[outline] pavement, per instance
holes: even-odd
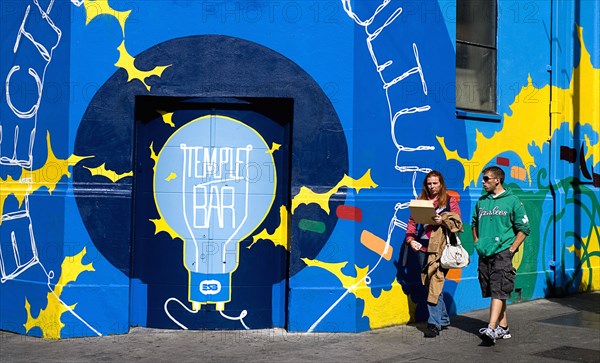
[[[194,362],[374,362],[440,361],[445,362],[473,361],[546,362],[600,362],[600,291],[558,298],[541,299],[509,305],[508,314],[512,338],[498,341],[492,346],[487,345],[479,338],[478,329],[486,325],[488,309],[479,310],[452,317],[452,325],[436,338],[423,338],[424,322],[357,333],[294,333],[279,329],[240,331],[192,331],[133,328],[129,334],[100,337],[53,340],[47,340],[0,331],[0,362],[92,362],[105,361]]]

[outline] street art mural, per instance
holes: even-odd
[[[597,1],[549,2],[498,1],[498,112],[492,119],[457,115],[455,47],[456,1],[330,1],[296,2],[194,1],[30,0],[0,1],[1,33],[0,73],[5,80],[0,115],[0,329],[51,339],[127,333],[132,326],[174,329],[257,329],[279,327],[298,332],[353,332],[421,321],[427,311],[416,260],[403,246],[409,201],[416,197],[426,172],[441,170],[467,221],[481,192],[481,171],[490,164],[500,165],[507,174],[506,184],[523,200],[533,229],[513,261],[518,272],[512,302],[600,289],[599,114],[600,55]],[[444,299],[453,314],[487,307],[489,302],[480,297],[475,263],[462,270],[450,270],[444,288]],[[468,224],[462,242],[476,260]]]

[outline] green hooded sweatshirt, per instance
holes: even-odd
[[[482,196],[476,204],[472,219],[472,226],[478,228],[478,240],[475,247],[480,257],[487,257],[503,251],[510,248],[518,231],[522,231],[525,235],[529,235],[530,231],[529,221],[525,209],[523,205],[517,196],[513,194],[511,190],[505,188],[505,191],[496,197],[490,193]]]

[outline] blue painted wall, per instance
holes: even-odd
[[[1,237],[0,329],[52,339],[125,333],[133,326],[202,329],[253,329],[280,326],[292,331],[361,331],[423,319],[425,294],[413,255],[404,264],[402,243],[408,216],[407,202],[415,196],[428,169],[441,170],[452,192],[459,198],[465,226],[462,240],[476,262],[469,223],[473,205],[482,192],[480,176],[484,167],[497,163],[507,172],[507,185],[522,198],[534,229],[515,260],[518,276],[512,302],[599,289],[598,216],[600,105],[596,94],[600,83],[599,1],[498,1],[497,116],[485,118],[457,115],[455,101],[455,1],[302,1],[266,2],[49,0],[14,2],[0,0],[0,73],[6,82],[0,107],[0,177]],[[221,286],[196,281],[184,261],[185,245],[195,241],[173,225],[172,216],[159,214],[160,184],[181,181],[178,171],[158,184],[153,177],[168,139],[198,118],[213,114],[232,118],[260,134],[275,162],[276,181],[271,209],[231,251],[234,270]],[[466,268],[449,273],[443,294],[454,314],[488,307],[489,301],[480,297],[475,262]],[[215,134],[211,137],[187,135],[188,140],[230,146],[243,139],[239,133]],[[203,285],[232,291],[229,299],[199,298],[195,291]],[[218,254],[222,245],[209,241],[199,251]],[[249,204],[264,193],[249,194]]]

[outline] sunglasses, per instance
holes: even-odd
[[[487,182],[491,179],[498,179],[495,177],[483,176],[483,178],[482,178],[484,182]]]

